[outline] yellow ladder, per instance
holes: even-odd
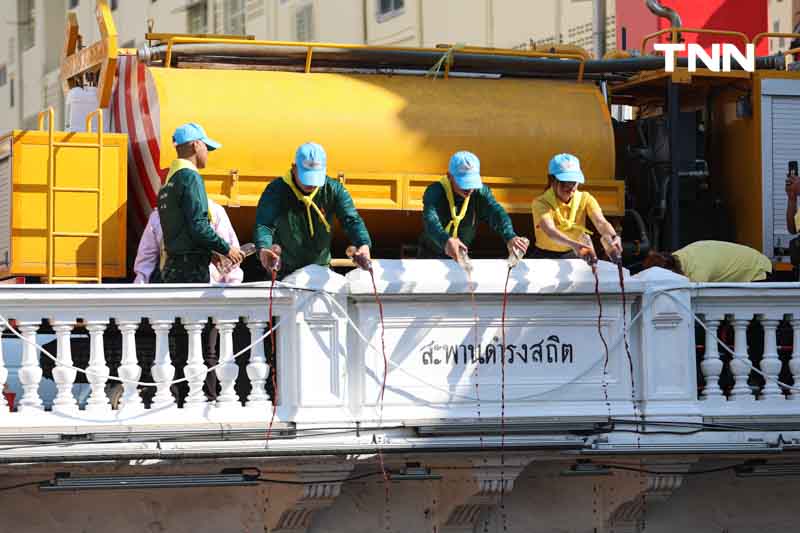
[[[103,116],[102,109],[95,110],[86,117],[86,131],[91,133],[91,123],[93,118],[97,118],[97,143],[61,142],[55,142],[54,117],[54,111],[52,107],[38,114],[38,124],[39,130],[43,130],[43,122],[46,115],[48,119],[48,204],[47,229],[47,271],[46,282],[49,284],[61,282],[91,282],[102,283],[103,255],[103,237],[101,212],[103,204],[102,188],[103,182],[102,176],[103,160]],[[57,187],[55,183],[55,149],[59,147],[93,149],[97,149],[97,182],[96,187]],[[55,230],[55,195],[58,192],[97,194],[96,213],[96,232],[64,232]],[[59,237],[81,237],[97,239],[96,276],[55,276],[55,240]]]

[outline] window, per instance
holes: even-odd
[[[69,0],[69,9],[73,9],[77,8],[79,4],[79,0]]]
[[[232,35],[245,35],[245,0],[225,0],[225,33]]]
[[[378,3],[377,16],[378,23],[396,16],[402,14],[404,7],[404,0],[377,0]]]
[[[208,32],[207,19],[207,5],[205,1],[201,1],[190,5],[187,9],[187,29],[190,34],[205,34]]]
[[[0,65],[0,86],[4,86],[7,82],[7,69],[6,65],[2,65],[1,67]]]
[[[34,0],[18,0],[19,33],[20,45],[23,51],[27,51],[35,46],[35,35]]]
[[[314,41],[313,20],[313,4],[307,4],[298,8],[296,14],[296,33],[295,37],[297,41],[306,42]]]
[[[111,0],[110,3],[110,7],[112,11],[117,10],[118,6],[119,0]]]

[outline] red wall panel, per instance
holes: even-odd
[[[680,14],[684,27],[737,31],[745,34],[751,38],[758,33],[768,31],[767,0],[661,0],[663,5],[674,9]],[[623,27],[627,36],[627,49],[640,49],[643,35],[671,26],[669,21],[655,16],[646,8],[644,0],[616,0],[617,42],[621,43]],[[684,37],[685,42],[697,42],[710,49],[710,44],[729,42],[741,45],[741,40],[712,35],[700,35],[685,32]],[[762,40],[757,49],[757,55],[765,55],[769,52],[767,40]]]

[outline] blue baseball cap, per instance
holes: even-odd
[[[476,155],[467,151],[459,151],[452,156],[449,163],[449,172],[453,177],[456,183],[460,188],[466,190],[482,188],[482,182],[480,174],[480,161]]]
[[[302,184],[308,187],[319,187],[324,185],[326,176],[326,153],[323,147],[317,143],[307,142],[299,147],[296,152],[295,161],[298,178]]]
[[[569,182],[585,183],[585,178],[580,167],[580,162],[578,158],[571,154],[563,153],[553,157],[549,163],[548,170],[548,174],[553,175],[558,181]]]
[[[173,143],[177,146],[190,142],[198,140],[203,141],[210,152],[222,146],[220,143],[209,138],[202,127],[198,124],[194,123],[187,123],[177,127],[173,135]]]

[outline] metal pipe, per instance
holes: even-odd
[[[599,59],[603,58],[606,52],[606,0],[594,0],[593,5],[593,45],[595,57]]]
[[[669,19],[672,27],[678,28],[682,27],[682,20],[679,14],[674,9],[661,5],[660,0],[645,0],[646,5],[651,12],[660,17]]]
[[[680,181],[679,172],[680,156],[679,152],[680,136],[680,110],[679,85],[673,82],[671,77],[667,84],[667,104],[669,132],[670,170],[669,196],[670,200],[670,250],[674,251],[680,248]]]
[[[339,66],[352,69],[365,68],[421,69],[426,71],[441,57],[441,53],[423,50],[372,50],[366,49],[350,50],[344,49],[315,49],[314,62],[320,66]],[[270,63],[278,66],[291,64],[304,65],[306,58],[306,48],[285,48],[256,45],[228,44],[174,44],[173,49],[173,61],[180,60],[231,62],[243,62],[249,60],[271,60]],[[541,73],[576,74],[580,68],[580,62],[572,59],[555,59],[534,57],[476,54],[456,51],[459,72],[494,73]],[[643,56],[621,59],[588,60],[584,64],[586,74],[627,73],[664,69],[664,58],[656,56]],[[138,50],[138,59],[146,64],[152,64],[164,61],[167,45],[144,46]],[[756,58],[756,68],[763,71],[781,68],[782,61],[776,55]],[[678,67],[686,67],[688,63],[686,57],[678,59]]]

